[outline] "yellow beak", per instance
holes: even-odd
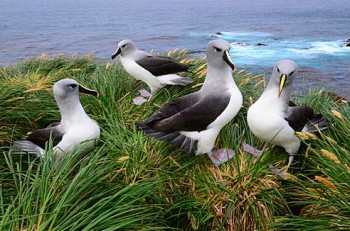
[[[279,90],[278,94],[278,98],[279,98],[282,92],[284,86],[287,80],[287,76],[286,74],[282,74],[280,78]]]

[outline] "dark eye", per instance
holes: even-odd
[[[215,47],[214,48],[216,52],[222,52],[222,49]]]
[[[277,66],[276,68],[277,72],[280,72],[279,68]]]
[[[69,87],[73,89],[77,87],[79,85],[75,84],[70,84]]]
[[[294,71],[293,71],[289,74],[292,75],[296,72]]]
[[[124,48],[128,45],[126,44],[125,44],[120,47]]]

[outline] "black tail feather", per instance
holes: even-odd
[[[193,80],[189,78],[185,77],[180,77],[182,78],[175,79],[171,81],[173,83],[177,85],[184,86],[188,85],[189,84],[193,83]]]
[[[12,148],[12,154],[34,154],[39,155],[40,153],[39,147],[30,141],[24,140],[17,140],[19,141],[14,141]]]
[[[185,151],[189,153],[192,153],[194,151],[193,148],[194,140],[188,137],[186,137],[183,143],[180,148],[180,149]]]
[[[307,122],[302,130],[304,132],[315,132],[322,131],[328,129],[328,123],[326,119],[322,115],[318,114],[317,113],[314,117]]]
[[[155,138],[155,139],[165,141],[184,151],[189,153],[193,153],[194,140],[184,135],[180,134],[180,132],[167,133],[163,132],[159,132],[151,128],[145,123],[138,123],[137,126],[144,131],[146,135]]]

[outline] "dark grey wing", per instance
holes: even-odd
[[[308,121],[313,119],[314,115],[314,112],[312,108],[307,106],[292,106],[294,107],[289,107],[289,115],[286,119],[291,127],[296,131],[301,131]]]
[[[61,122],[53,122],[55,123],[51,123],[51,124],[47,126],[47,128],[54,127],[58,126],[60,123]]]
[[[168,57],[154,56],[148,56],[136,61],[137,64],[141,66],[147,70],[155,76],[159,76],[168,74],[172,74],[180,72],[188,72],[188,70],[191,65],[188,65],[180,63]]]
[[[151,116],[144,122],[141,122],[137,123],[137,126],[148,134],[146,131],[152,128],[152,131],[154,131],[153,126],[154,125],[160,121],[169,118],[186,109],[190,107],[198,102],[200,98],[198,92],[196,92],[173,100],[172,100],[167,103],[163,105]]]
[[[45,145],[47,141],[51,138],[53,143],[53,146],[55,146],[61,141],[64,134],[57,129],[57,127],[53,127],[50,125],[50,127],[33,131],[34,132],[29,133],[25,140],[30,141],[40,147],[44,149],[45,149]]]
[[[156,131],[170,133],[177,131],[201,131],[206,129],[208,125],[212,123],[226,108],[229,103],[230,99],[230,95],[220,95],[216,96],[208,96],[204,98],[190,106],[176,113],[176,109],[170,113],[167,112],[169,105],[163,108],[163,107],[159,109],[160,114],[156,113],[153,118],[151,117],[148,123],[146,123],[148,127],[152,128]],[[167,113],[172,116],[164,116],[163,119],[160,115],[166,115]],[[170,108],[174,109],[175,105]]]
[[[198,102],[200,98],[198,92],[193,93],[170,101],[161,106],[145,123],[149,123],[150,124],[160,120],[168,118],[190,107]]]

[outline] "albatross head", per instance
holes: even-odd
[[[127,55],[132,52],[136,50],[136,47],[132,40],[126,39],[118,43],[118,45],[117,49],[113,55],[111,56],[112,60],[120,54],[123,55]]]
[[[57,102],[58,101],[69,99],[79,98],[79,92],[89,94],[97,97],[99,94],[97,91],[89,89],[81,85],[76,81],[75,80],[66,78],[59,81],[54,84],[53,89],[54,96]]]
[[[207,55],[208,65],[211,65],[220,68],[224,67],[228,65],[233,70],[237,69],[236,68],[230,56],[229,52],[230,46],[229,42],[219,39],[217,40],[213,40],[208,43],[207,50]]]
[[[297,71],[297,64],[294,62],[290,60],[281,60],[276,63],[274,68],[273,71],[272,76],[270,81],[271,81],[275,82],[273,83],[279,86],[278,89],[278,96],[279,98],[282,92],[284,90],[282,89],[291,88],[292,83]]]

